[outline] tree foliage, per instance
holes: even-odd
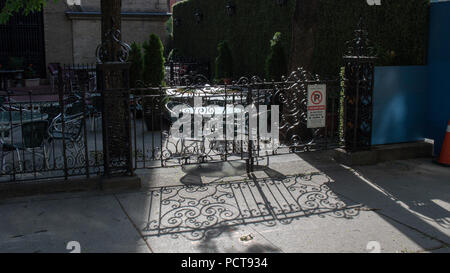
[[[270,52],[266,60],[265,69],[268,80],[274,80],[278,81],[287,74],[287,64],[286,57],[283,46],[281,40],[282,36],[280,32],[276,32],[273,37],[273,38],[270,42]]]
[[[51,0],[6,0],[5,4],[1,10],[0,15],[0,24],[6,24],[10,18],[16,13],[23,13],[25,16],[32,12],[39,11]],[[54,2],[58,2],[60,0],[53,0]]]
[[[143,46],[144,50],[144,71],[143,78],[145,82],[151,86],[157,87],[163,84],[165,73],[165,66],[164,68],[165,59],[163,54],[164,50],[164,47],[159,37],[155,34],[151,34],[149,41],[146,41]]]

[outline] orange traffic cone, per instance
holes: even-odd
[[[447,166],[450,166],[450,122],[449,120],[448,124],[444,141],[440,155],[440,156],[437,162],[440,164]]]

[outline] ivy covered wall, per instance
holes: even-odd
[[[217,54],[217,46],[220,41],[228,40],[233,56],[234,76],[264,75],[264,64],[270,48],[270,42],[276,31],[284,34],[283,42],[285,49],[289,50],[291,33],[291,23],[296,0],[288,0],[286,5],[279,7],[275,0],[232,0],[236,7],[232,16],[228,15],[226,7],[228,0],[187,0],[175,4],[173,9],[174,27],[174,47],[179,49],[183,55],[210,62],[210,68],[214,68],[213,62]],[[197,23],[195,14],[199,10],[203,15],[202,21]]]
[[[303,66],[315,73],[325,76],[337,76],[345,47],[345,42],[351,38],[361,15],[364,19],[371,39],[376,45],[379,56],[378,65],[426,65],[428,26],[429,0],[396,0],[382,1],[382,6],[369,6],[365,0],[286,0],[284,6],[279,6],[276,0],[186,0],[176,4],[173,9],[174,25],[174,47],[180,50],[183,55],[196,58],[200,61],[209,61],[212,69],[214,60],[217,55],[217,44],[224,39],[228,41],[233,54],[234,76],[264,75],[264,63],[270,48],[270,40],[276,31],[284,34],[282,42],[289,60],[289,70],[299,66]],[[234,14],[229,15],[226,8],[228,1],[235,6]],[[199,22],[196,13],[201,14]]]
[[[319,0],[317,8],[317,30],[315,36],[315,46],[312,66],[312,70],[328,75],[336,73],[341,62],[341,57],[346,47],[345,42],[353,37],[353,32],[361,16],[363,17],[371,41],[375,45],[378,57],[377,66],[423,65],[427,63],[427,46],[428,42],[429,0],[381,0],[382,6],[368,6],[365,0],[347,0],[343,1],[329,0]]]

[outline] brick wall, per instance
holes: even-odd
[[[78,63],[93,63],[96,61],[95,56],[95,50],[100,41],[101,32],[100,27],[101,18],[100,11],[100,0],[83,0],[75,1],[64,0],[57,2],[49,1],[47,5],[44,9],[44,21],[46,56],[46,63],[58,62],[63,64]],[[165,23],[169,17],[167,14],[169,7],[167,0],[123,0],[122,5],[122,38],[126,43],[137,42],[142,42],[147,39],[151,33],[155,33],[165,42],[166,36]],[[74,7],[73,2],[81,4]]]

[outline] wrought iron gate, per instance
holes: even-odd
[[[1,108],[4,113],[0,122],[2,157],[0,170],[4,181],[30,180],[42,178],[100,175],[132,175],[135,169],[230,161],[245,161],[249,173],[261,159],[273,155],[323,150],[344,146],[351,151],[370,148],[370,140],[372,120],[374,59],[369,48],[366,32],[359,27],[345,57],[345,85],[342,89],[340,79],[322,79],[302,69],[298,69],[278,82],[264,81],[257,77],[244,77],[228,85],[212,84],[206,77],[199,75],[188,75],[180,79],[180,86],[150,87],[140,82],[137,88],[129,89],[129,64],[124,62],[98,64],[96,69],[90,66],[76,66],[59,68],[58,87],[59,95],[56,99],[54,94],[30,94],[24,99],[21,94],[14,94],[9,90],[0,90]],[[321,85],[327,90],[320,101],[324,101],[321,126],[308,126],[308,102],[312,100],[308,87]],[[26,128],[31,123],[47,124],[47,131],[40,136],[40,144],[29,148],[31,159],[19,155],[22,147],[13,141],[22,139]],[[269,132],[279,127],[279,137],[275,140],[260,133],[265,124]],[[177,127],[177,122],[194,115],[194,122]],[[34,148],[42,148],[44,155],[41,160],[36,160]],[[279,106],[279,117],[272,118],[272,106]],[[33,112],[35,105],[42,107],[44,98],[50,100],[37,113]],[[177,130],[190,133],[177,137]],[[198,124],[195,119],[197,112],[201,117]],[[174,110],[178,107],[184,107],[180,113]],[[53,154],[46,154],[49,145]],[[223,124],[224,118],[227,122],[229,115],[231,122]],[[255,115],[257,123],[250,123]],[[76,123],[77,127],[71,128],[71,122]],[[113,41],[118,40],[111,31]],[[265,114],[267,119],[258,119]],[[120,44],[125,51],[126,47]]]
[[[187,76],[182,79],[183,86],[150,88],[141,83],[141,88],[132,89],[132,120],[133,160],[135,168],[147,168],[240,160],[246,160],[249,172],[253,170],[253,165],[266,156],[288,153],[332,149],[340,146],[342,135],[339,131],[342,112],[342,98],[339,80],[322,80],[300,68],[281,82],[266,82],[256,77],[250,78],[242,78],[229,85],[212,85],[203,75]],[[326,84],[327,93],[326,97],[325,126],[320,128],[308,128],[308,85]],[[182,128],[183,132],[189,129],[190,135],[176,138],[173,133],[175,123],[188,115],[192,123],[191,128]],[[279,126],[280,137],[271,138],[260,134],[263,125],[262,121],[267,123],[267,131],[271,132]],[[194,112],[201,116],[201,133],[208,132],[194,136]],[[221,120],[232,121],[225,124],[222,131],[214,127],[217,117]],[[279,106],[279,121],[272,119],[272,106]],[[181,105],[185,106],[185,114],[175,113],[173,109]],[[252,129],[250,119],[254,113],[257,121]],[[196,101],[201,101],[201,105],[195,105]],[[261,120],[262,114],[267,119]],[[253,109],[253,114],[248,113]]]

